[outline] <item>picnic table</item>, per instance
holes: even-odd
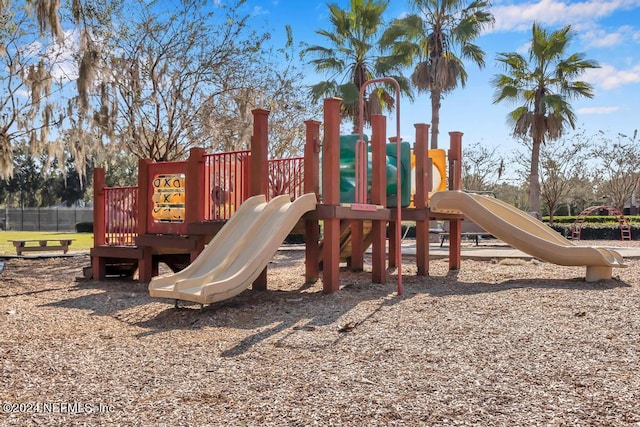
[[[479,247],[479,241],[480,237],[487,236],[491,236],[491,234],[486,231],[482,228],[467,218],[465,217],[462,222],[462,226],[461,235],[468,238],[470,237],[475,239],[475,245]],[[441,239],[440,242],[440,247],[442,247],[444,243],[449,237],[450,233],[449,226],[449,222],[445,220],[445,226],[443,232],[439,233]]]
[[[70,245],[74,239],[20,239],[18,240],[9,240],[7,241],[12,242],[16,250],[17,255],[22,255],[23,252],[40,251],[51,251],[62,250],[64,254],[66,254]]]

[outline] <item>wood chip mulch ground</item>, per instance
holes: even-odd
[[[558,266],[533,260],[464,260],[460,271],[449,273],[446,260],[433,260],[429,277],[417,277],[410,257],[404,261],[404,295],[396,296],[395,270],[390,270],[388,284],[372,284],[370,273],[341,272],[341,291],[326,296],[320,283],[304,284],[303,252],[279,251],[269,266],[269,292],[246,291],[234,299],[204,307],[184,303],[176,310],[172,301],[149,298],[145,285],[117,280],[98,282],[81,280],[82,268],[89,265],[89,257],[7,260],[0,276],[0,425],[106,425],[365,426],[640,426],[640,260],[629,260],[629,268],[614,270],[615,279],[585,284],[583,268]]]

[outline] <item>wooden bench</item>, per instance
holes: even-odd
[[[29,239],[25,240],[7,240],[12,243],[16,249],[17,255],[22,255],[23,252],[40,251],[49,251],[62,250],[64,254],[66,254],[70,245],[74,239]]]
[[[465,217],[462,222],[462,226],[461,235],[468,238],[474,238],[476,246],[479,246],[479,239],[483,236],[492,237],[492,235],[482,228],[467,218]],[[449,237],[449,221],[444,221],[444,232],[440,233],[440,247],[442,247],[444,243]]]

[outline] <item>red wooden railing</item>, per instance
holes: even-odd
[[[204,180],[201,194],[205,201],[205,210],[204,217],[205,221],[212,220],[224,220],[229,219],[243,201],[248,197],[248,180],[249,168],[248,159],[250,154],[249,150],[208,154],[204,154]]]
[[[249,164],[250,150],[220,153],[204,154],[204,180],[202,190],[205,201],[205,221],[229,219],[249,194]],[[300,157],[268,160],[268,191],[267,200],[279,195],[289,194],[293,200],[303,194],[303,188],[304,158]]]
[[[138,234],[137,225],[137,220],[138,186],[131,187],[120,187],[104,188],[105,210],[105,222],[104,226],[105,234],[105,244],[112,246],[135,246],[135,238]]]
[[[271,198],[280,195],[290,195],[292,201],[304,193],[304,157],[294,157],[296,158],[278,159],[268,161],[269,192],[268,197]]]

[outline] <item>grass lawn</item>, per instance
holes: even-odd
[[[14,246],[9,240],[48,239],[74,239],[69,248],[70,252],[87,251],[93,247],[93,233],[58,232],[16,231],[0,231],[0,256],[5,255],[15,255],[16,253]],[[37,252],[32,252],[28,254],[37,254]],[[61,251],[53,251],[61,253]]]

